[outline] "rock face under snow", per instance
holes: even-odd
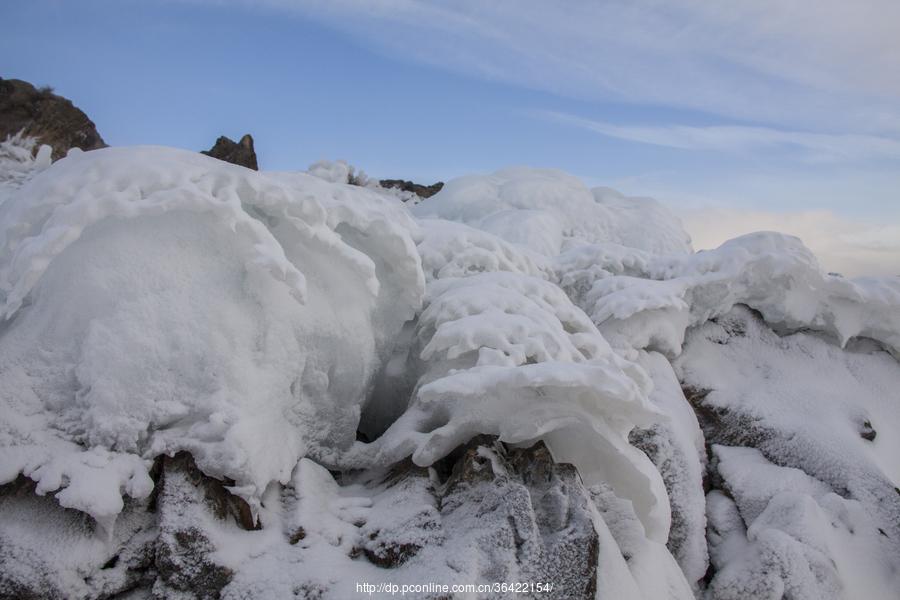
[[[0,598],[346,598],[358,594],[357,584],[395,585],[409,597],[709,599],[893,598],[900,586],[900,396],[900,279],[848,279],[824,274],[800,240],[774,233],[754,234],[695,255],[677,219],[652,200],[626,197],[555,171],[518,168],[454,181],[413,209],[400,192],[371,185],[347,163],[318,162],[308,173],[260,173],[190,152],[148,147],[75,152],[51,165],[50,151],[21,136],[0,144],[0,476]],[[544,588],[516,594],[501,585],[519,582]]]

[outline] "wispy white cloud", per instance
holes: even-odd
[[[817,168],[796,168],[797,164],[735,160],[716,170],[649,162],[629,165],[629,170],[653,173],[629,184],[627,191],[696,206],[708,202],[736,206],[797,208],[824,207],[897,222],[900,178],[895,162],[900,156],[900,3],[896,0],[573,0],[558,2],[536,0],[180,0],[244,6],[299,15],[348,34],[356,43],[395,57],[465,74],[581,99],[617,102],[650,109],[635,111],[656,124],[665,113],[655,106],[703,112],[690,122],[722,123],[714,126],[677,125],[639,126],[586,120],[557,113],[556,117],[615,138],[678,148],[744,153],[757,157],[786,156],[827,163]],[[861,241],[875,234],[855,222],[796,216],[791,221],[810,243],[839,258],[833,269],[849,271],[839,257],[849,248],[884,258],[886,250],[866,249]],[[750,211],[710,225],[709,232],[732,222],[720,237],[740,233]],[[787,217],[761,217],[756,227],[777,228]]]
[[[572,125],[606,136],[636,142],[682,149],[742,152],[784,148],[795,153],[802,159],[818,162],[841,161],[860,161],[876,159],[900,160],[900,140],[887,137],[861,134],[831,134],[784,130],[766,127],[734,126],[690,126],[682,125],[648,126],[620,125],[588,119],[555,111],[531,111],[536,116]]]
[[[842,217],[830,211],[774,212],[719,208],[703,208],[678,211],[684,225],[692,237],[695,249],[709,249],[739,235],[762,230],[777,231],[797,236],[815,253],[824,269],[841,273],[847,276],[876,275],[881,276],[900,275],[900,227]]]
[[[450,3],[433,0],[231,0],[237,3],[297,12],[353,34],[356,39],[404,59],[418,61],[479,76],[573,96],[695,109],[723,116],[810,130],[818,128],[858,133],[900,132],[900,34],[900,3],[895,0],[733,0],[725,3],[702,0],[622,0],[555,2],[536,0],[460,0]]]

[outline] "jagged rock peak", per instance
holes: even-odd
[[[254,142],[251,134],[245,134],[238,143],[225,136],[220,136],[211,149],[202,153],[211,157],[254,170],[258,170],[257,157],[254,148]]]

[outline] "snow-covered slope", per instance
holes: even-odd
[[[163,598],[352,598],[356,583],[488,585],[483,591],[409,588],[407,597],[522,597],[493,583],[550,583],[542,598],[890,598],[900,586],[900,279],[847,279],[823,273],[799,240],[772,232],[749,235],[697,254],[676,218],[653,200],[627,197],[556,171],[519,168],[459,179],[411,209],[395,195],[355,185],[324,163],[305,173],[259,173],[184,151],[149,146],[75,153],[51,165],[43,153],[34,161],[26,139],[0,146],[0,527],[0,597],[103,598],[128,591]],[[58,538],[77,552],[60,553]]]

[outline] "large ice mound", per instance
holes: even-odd
[[[851,280],[825,273],[799,239],[766,231],[696,254],[677,218],[653,200],[627,197],[557,171],[519,168],[461,178],[413,208],[375,186],[355,186],[345,163],[318,163],[307,173],[255,172],[191,152],[149,146],[73,153],[53,164],[26,139],[0,145],[0,589],[97,598],[148,585],[157,597],[189,596],[199,585],[208,597],[348,597],[353,581],[472,583],[531,576],[557,578],[555,597],[678,598],[891,597],[900,571],[898,544],[900,278]],[[65,557],[45,539],[62,534],[85,551]]]
[[[3,405],[1,483],[13,480],[20,472],[37,481],[39,493],[58,491],[59,502],[100,519],[114,516],[122,507],[121,493],[142,497],[150,492],[149,459],[161,453],[191,452],[205,473],[234,480],[235,491],[253,502],[272,481],[287,482],[300,457],[311,456],[322,461],[354,441],[360,412],[373,378],[403,323],[414,315],[422,299],[424,280],[412,237],[415,225],[403,211],[365,189],[331,185],[309,175],[267,176],[186,151],[147,147],[79,153],[66,157],[13,192],[0,208],[0,302],[6,320],[0,340],[0,395]]]

